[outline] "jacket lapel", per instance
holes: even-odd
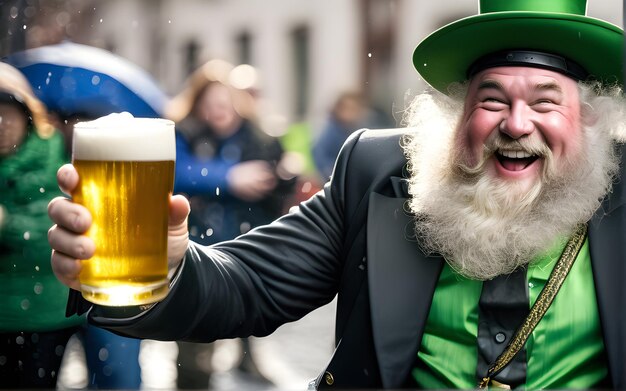
[[[439,257],[425,257],[414,238],[413,229],[413,218],[405,210],[406,197],[390,197],[372,192],[370,196],[367,226],[367,238],[368,278],[374,343],[381,374],[382,382],[385,388],[397,388],[405,384],[416,357],[436,284],[443,265],[443,260]]]
[[[614,201],[621,200],[619,188],[613,196],[613,206],[607,201],[590,222],[589,236],[590,250],[596,293],[600,315],[605,346],[609,362],[609,366],[613,388],[621,389],[626,387],[626,371],[624,366],[626,361],[626,323],[624,315],[626,308],[626,292],[623,287],[626,280],[626,257],[624,221],[624,208]]]

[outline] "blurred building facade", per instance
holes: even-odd
[[[234,63],[248,63],[259,69],[261,93],[288,122],[306,121],[314,125],[321,120],[340,91],[359,88],[365,91],[375,106],[399,120],[403,109],[412,96],[424,87],[411,63],[412,50],[425,35],[452,20],[477,13],[478,0],[442,0],[437,2],[416,0],[101,0],[12,0],[0,2],[0,56],[14,51],[67,39],[108,49],[136,63],[151,72],[167,91],[173,94],[182,88],[183,81],[193,69],[211,58],[221,58]],[[589,0],[588,14],[622,26],[622,0]]]

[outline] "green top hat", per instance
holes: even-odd
[[[585,16],[587,0],[479,0],[479,15],[464,18],[438,29],[423,40],[416,48],[413,54],[414,66],[427,83],[436,89],[445,93],[450,83],[467,80],[470,67],[478,60],[489,54],[510,50],[519,50],[540,52],[560,56],[581,66],[591,78],[606,83],[623,83],[623,65],[624,37],[622,29],[608,22]]]

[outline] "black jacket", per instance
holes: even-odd
[[[400,143],[402,129],[360,131],[352,135],[342,149],[331,181],[322,191],[300,206],[299,210],[233,241],[206,248],[192,244],[167,298],[146,313],[124,318],[114,318],[97,307],[90,315],[91,321],[118,332],[142,338],[205,341],[238,336],[267,335],[284,323],[298,319],[314,309],[329,302],[338,294],[336,329],[336,350],[328,366],[318,380],[320,388],[397,388],[413,386],[410,374],[421,340],[435,287],[443,265],[442,258],[424,256],[412,237],[412,217],[405,211],[406,189],[402,180],[406,163]],[[626,217],[624,182],[618,182],[590,224],[589,239],[596,290],[612,386],[626,389],[626,297],[625,293]]]

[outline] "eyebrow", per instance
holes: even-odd
[[[535,91],[553,91],[561,95],[563,94],[563,90],[562,90],[561,86],[554,82],[547,82],[545,83],[541,83],[535,86]]]
[[[480,82],[478,86],[478,90],[489,89],[495,89],[503,91],[504,89],[503,85],[499,82],[495,80],[489,79]]]

